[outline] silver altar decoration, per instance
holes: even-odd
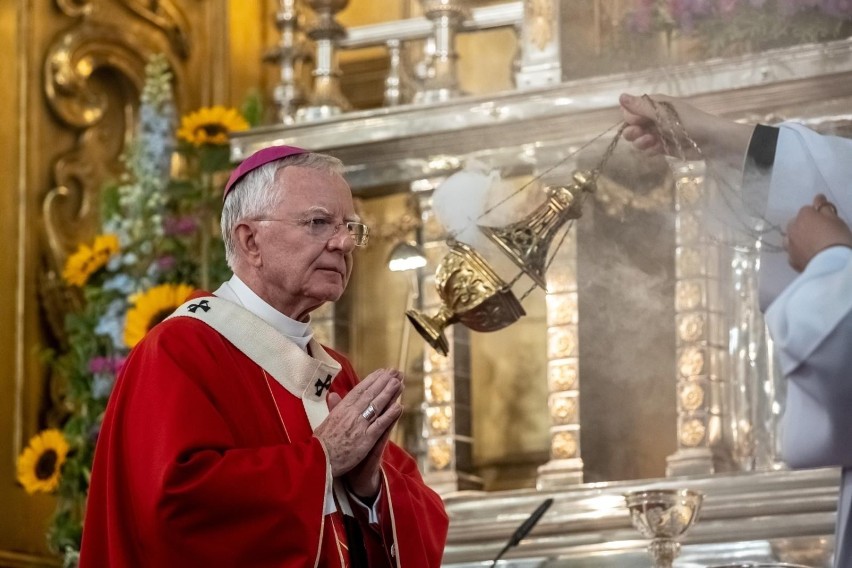
[[[560,246],[555,248],[550,269],[546,272],[547,363],[548,406],[550,419],[550,460],[538,468],[536,486],[540,489],[550,489],[580,484],[583,480],[583,469],[580,416],[581,407],[580,386],[579,302],[577,275],[577,232],[566,227],[568,232]],[[552,181],[570,178],[569,168],[575,167],[574,163],[569,163],[549,174],[548,178]]]
[[[456,34],[459,30],[462,22],[471,15],[466,0],[419,0],[425,16],[433,25],[434,38],[427,66],[428,71],[424,81],[422,89],[417,92],[414,103],[431,103],[448,100],[461,94],[459,88],[456,67],[457,53],[455,47]]]
[[[383,46],[388,49],[389,69],[385,84],[384,104],[388,107],[411,101],[410,92],[414,92],[418,100],[444,96],[440,93],[425,94],[435,83],[433,63],[436,52],[436,35],[434,22],[424,17],[415,17],[402,20],[352,27],[342,31],[335,29],[333,40],[329,45],[336,49],[355,50],[368,47]],[[463,12],[468,16],[457,25],[457,32],[467,33],[508,27],[521,30],[525,13],[523,1],[516,0],[493,5],[477,7]],[[289,61],[279,57],[279,53],[291,53],[281,50],[282,46],[290,46],[289,31],[298,21],[280,15],[288,12],[282,10],[277,17],[278,25],[282,29],[280,46],[273,49],[267,59],[280,61],[282,84],[290,84],[282,79],[290,75]],[[332,50],[324,49],[321,53],[326,60],[317,64],[323,78],[319,85],[337,84],[339,93],[339,73]],[[401,56],[406,44],[423,41],[425,59],[417,69],[409,69]],[[305,110],[298,114],[299,122],[327,118],[348,106],[346,102],[337,111],[333,108]],[[276,103],[285,96],[286,91],[276,87],[273,97]],[[300,108],[304,102],[298,98],[295,108]],[[331,102],[340,103],[336,95]],[[507,62],[507,66],[514,67],[514,62]],[[334,92],[334,88],[322,87],[329,91]],[[287,3],[293,0],[280,0]]]
[[[279,31],[279,40],[277,45],[266,54],[264,60],[279,65],[279,81],[273,92],[273,99],[276,106],[278,120],[285,125],[294,123],[297,110],[306,103],[306,98],[304,90],[298,77],[301,67],[310,57],[299,23],[299,13],[296,0],[279,0],[279,8],[276,13],[276,25]]]
[[[675,229],[676,247],[675,254],[676,368],[675,372],[678,404],[677,452],[668,458],[667,476],[705,474],[731,469],[719,466],[718,457],[714,457],[714,446],[720,449],[722,456],[730,453],[721,440],[724,423],[719,411],[724,407],[719,399],[726,392],[725,383],[727,377],[722,368],[723,339],[719,336],[723,331],[719,319],[722,308],[720,304],[719,244],[708,241],[702,214],[706,207],[706,193],[703,188],[705,179],[703,163],[687,163],[674,166],[675,189]]]
[[[648,551],[654,562],[654,568],[671,568],[675,558],[679,557],[681,545],[679,541],[697,520],[703,500],[702,493],[684,489],[657,489],[655,490],[635,490],[625,494],[625,500],[633,526],[645,537],[651,539]]]
[[[336,43],[346,35],[346,31],[335,18],[336,14],[348,5],[349,0],[306,0],[317,16],[316,22],[308,31],[308,36],[315,42],[316,50],[313,88],[307,105],[299,109],[296,116],[297,121],[307,121],[328,118],[350,109],[350,105],[340,90],[340,73],[336,51]]]
[[[518,565],[595,568],[648,565],[644,543],[637,538],[623,507],[622,493],[636,489],[690,487],[706,495],[702,518],[684,539],[679,563],[705,566],[741,562],[786,562],[828,567],[840,477],[835,469],[800,471],[775,470],[776,459],[771,450],[779,392],[760,402],[736,385],[744,385],[743,378],[730,375],[743,372],[745,346],[761,344],[754,312],[744,310],[749,299],[742,297],[742,310],[722,317],[717,288],[700,295],[707,303],[678,311],[672,329],[683,323],[685,334],[678,341],[678,356],[689,347],[713,347],[710,367],[689,366],[677,379],[668,370],[659,378],[679,387],[702,383],[702,397],[687,396],[691,408],[698,398],[708,407],[678,409],[676,441],[685,431],[692,446],[678,444],[678,458],[691,448],[699,450],[688,482],[680,478],[605,482],[545,489],[524,489],[488,494],[463,491],[444,495],[452,522],[443,565],[456,568],[479,566],[498,551],[514,529],[543,498],[553,496],[556,503],[531,536],[506,556]],[[800,46],[734,58],[573,81],[488,96],[455,98],[439,104],[408,105],[339,115],[319,123],[257,128],[233,138],[232,158],[237,161],[270,144],[295,144],[335,154],[347,165],[347,179],[358,197],[397,185],[408,188],[413,181],[451,175],[470,157],[488,161],[515,175],[525,175],[544,164],[531,165],[530,154],[549,155],[551,165],[619,121],[618,94],[669,91],[691,98],[701,109],[735,118],[770,115],[808,122],[811,126],[830,125],[852,105],[852,39],[825,44]],[[745,271],[737,276],[722,272],[723,259],[709,263],[714,250],[699,248],[701,278],[715,277],[720,287],[751,283],[752,259],[742,256]],[[684,273],[695,242],[678,233],[678,264]],[[757,357],[748,372],[761,375],[762,391],[773,391],[764,371],[772,364]],[[741,325],[749,326],[749,335],[732,342],[728,333]],[[687,460],[671,461],[668,474],[682,476]],[[614,404],[660,404],[656,401],[630,402],[613,393]],[[765,449],[757,442],[760,429],[767,430]],[[588,405],[600,401],[583,401],[584,415],[593,412]],[[447,368],[437,365],[429,370],[436,376]],[[583,447],[583,459],[588,463],[589,452],[598,449]],[[693,419],[702,427],[679,428]],[[453,475],[452,454],[444,474]],[[703,329],[690,315],[704,316]],[[702,374],[705,370],[718,374],[719,381]],[[699,359],[688,356],[682,361],[693,365]],[[759,409],[766,401],[773,410]],[[549,401],[541,400],[542,413]]]
[[[518,69],[515,75],[515,83],[518,88],[526,88],[544,86],[561,82],[562,78],[560,27],[562,4],[559,0],[524,0],[524,20],[521,30]]]
[[[728,355],[729,365],[728,374],[732,382],[730,392],[731,424],[733,436],[734,458],[741,471],[757,471],[784,468],[780,448],[779,426],[786,395],[786,383],[776,363],[772,341],[758,306],[758,285],[757,278],[760,247],[762,243],[758,240],[751,247],[735,246],[730,255],[728,288],[729,293],[728,310],[729,324]]]
[[[757,274],[760,240],[753,237],[751,242],[736,233],[745,229],[729,226],[715,205],[708,207],[708,200],[720,200],[718,192],[729,190],[707,180],[701,162],[674,165],[676,193],[676,331],[678,344],[677,385],[679,424],[678,451],[668,459],[669,475],[733,471],[745,471],[781,468],[778,428],[784,395],[784,384],[775,365],[770,338],[758,307]],[[729,195],[735,207],[740,207],[736,195]]]
[[[800,564],[789,564],[786,562],[774,562],[770,563],[760,562],[738,562],[735,564],[716,564],[715,566],[711,566],[708,568],[809,568]]]
[[[389,64],[388,74],[384,83],[384,96],[383,98],[384,106],[396,106],[402,103],[405,86],[403,83],[402,73],[401,44],[398,39],[389,39],[386,44],[388,50]]]

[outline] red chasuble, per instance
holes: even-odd
[[[336,567],[349,565],[348,550],[341,512],[324,515],[328,463],[322,444],[314,437],[301,400],[275,381],[258,365],[206,323],[187,318],[173,318],[155,327],[131,354],[111,396],[97,444],[84,528],[80,564],[82,568],[124,567]],[[370,567],[414,568],[440,566],[448,523],[441,499],[424,484],[412,458],[390,443],[383,456],[383,483],[378,507],[379,523],[371,526],[357,504],[353,504]],[[358,381],[350,363],[340,354],[327,350],[343,367],[329,387],[343,397]]]

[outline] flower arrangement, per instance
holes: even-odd
[[[52,492],[58,487],[61,469],[65,462],[69,446],[63,434],[58,429],[48,429],[33,437],[19,459],[17,465],[17,477],[24,488],[30,495],[40,492]]]
[[[710,56],[727,55],[804,43],[828,41],[849,36],[852,31],[852,3],[847,0],[634,0],[633,10],[627,15],[626,24],[630,31],[643,33],[664,31],[670,37],[675,34],[698,39],[698,49]]]
[[[68,415],[60,429],[48,429],[34,437],[18,459],[17,479],[27,492],[57,493],[57,506],[48,531],[49,548],[64,555],[66,566],[74,566],[79,553],[84,510],[94,449],[109,393],[130,349],[187,298],[197,286],[206,287],[213,279],[220,280],[228,274],[221,247],[210,244],[216,238],[222,176],[229,170],[228,135],[250,125],[236,110],[213,106],[185,116],[175,137],[175,115],[170,72],[165,57],[157,56],[147,64],[135,139],[122,158],[125,174],[102,191],[102,232],[70,254],[61,275],[68,287],[81,297],[81,309],[66,316],[63,347],[47,353],[47,360],[66,384],[63,403]],[[256,107],[249,107],[257,117]]]

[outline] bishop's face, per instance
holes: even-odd
[[[346,221],[358,221],[350,189],[345,180],[339,174],[298,166],[290,166],[278,171],[276,183],[281,193],[277,207],[257,223],[256,237],[260,258],[259,272],[264,292],[261,296],[274,307],[291,318],[303,321],[311,311],[328,301],[337,301],[346,288],[352,269],[352,254],[355,243],[346,226]]]

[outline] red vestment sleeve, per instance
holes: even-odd
[[[365,515],[354,509],[362,527],[370,568],[399,565],[404,568],[440,567],[448,529],[448,519],[442,501],[438,495],[425,484],[413,458],[393,443],[389,443],[383,455],[382,472],[384,477],[378,511],[379,516],[378,539],[375,533],[376,527],[367,526]],[[347,392],[356,382],[355,374],[348,360],[335,352],[329,351],[341,364],[343,374],[350,383],[336,379],[332,391],[344,387]]]
[[[304,416],[290,418],[291,409],[277,409],[260,368],[204,323],[178,318],[159,324],[132,353],[110,399],[97,445],[84,529],[80,566],[86,568],[115,566],[302,567],[315,565],[324,527],[324,501],[326,493],[327,459],[319,440],[309,435],[290,440],[288,420],[305,420]]]

